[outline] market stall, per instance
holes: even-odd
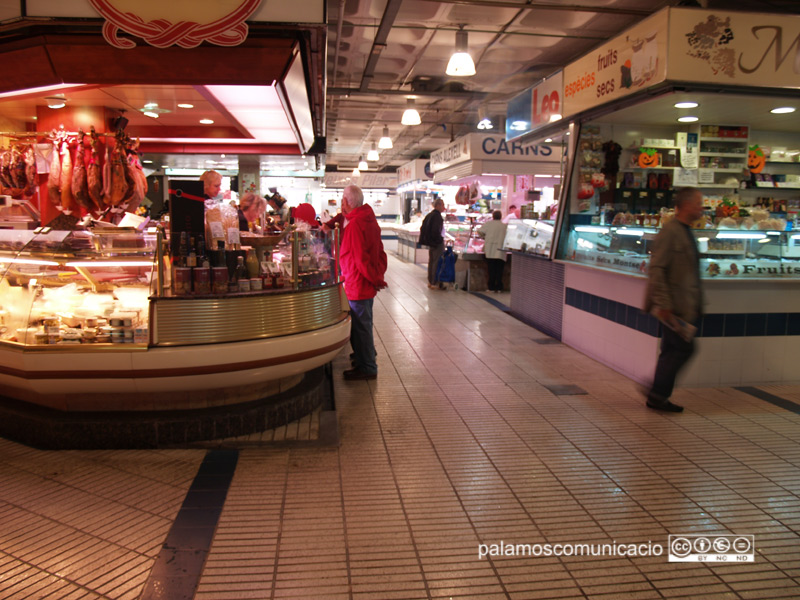
[[[490,218],[493,210],[501,210],[505,216],[516,201],[517,210],[526,207],[540,197],[541,189],[537,190],[536,179],[546,178],[548,183],[561,174],[563,156],[560,145],[536,145],[506,142],[502,135],[471,133],[432,153],[430,166],[434,172],[434,182],[451,188],[456,207],[453,213],[459,218],[446,220],[445,227],[460,258],[457,264],[461,285],[472,292],[486,290],[488,275],[485,259],[482,252],[483,240],[476,234],[479,227]],[[507,260],[505,279],[508,288],[511,265]]]
[[[651,245],[664,222],[673,217],[672,194],[678,187],[695,186],[704,194],[705,216],[693,226],[701,263],[706,305],[697,340],[698,352],[681,380],[686,384],[727,385],[796,380],[790,358],[800,349],[797,306],[800,299],[800,266],[794,230],[800,199],[800,126],[791,111],[800,107],[796,75],[787,61],[764,59],[775,50],[753,31],[780,31],[793,40],[800,32],[800,19],[758,14],[713,14],[703,10],[671,8],[657,14],[564,69],[563,115],[570,118],[574,135],[569,184],[561,197],[565,208],[554,233],[557,246],[550,269],[561,276],[550,280],[549,293],[562,299],[547,318],[559,321],[558,338],[644,384],[653,374],[658,351],[659,322],[641,312]]]

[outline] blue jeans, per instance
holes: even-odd
[[[373,299],[349,301],[351,312],[351,329],[350,340],[354,354],[355,367],[365,373],[373,374],[377,373],[376,353],[374,345],[373,328]]]
[[[687,342],[671,329],[662,325],[662,332],[661,351],[657,363],[654,380],[648,396],[657,401],[663,401],[669,399],[672,394],[676,378],[679,372],[693,354],[694,350],[694,340]]]

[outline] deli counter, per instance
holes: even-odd
[[[103,227],[65,231],[48,228],[0,230],[0,395],[64,410],[135,410],[142,407],[158,410],[215,406],[259,398],[279,380],[285,382],[330,361],[349,338],[349,318],[336,263],[339,229],[327,233],[316,230],[295,230],[275,235],[242,237],[242,248],[205,250],[197,240],[172,244],[159,226],[146,229]]]

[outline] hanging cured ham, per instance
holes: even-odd
[[[59,140],[54,137],[53,144],[53,148],[51,160],[47,188],[48,186],[48,197],[51,203],[56,206],[61,206],[61,196],[60,192],[61,178],[61,167],[59,147]]]
[[[88,194],[95,205],[100,209],[104,209],[103,194],[103,185],[99,154],[97,147],[98,142],[97,135],[93,126],[91,132],[91,151],[90,160],[87,169],[87,178]]]
[[[0,184],[7,189],[13,187],[13,184],[9,167],[11,160],[11,153],[7,151],[0,154]]]
[[[21,190],[25,188],[27,184],[27,181],[25,173],[25,167],[24,156],[17,146],[12,147],[11,154],[10,174],[14,188]]]
[[[25,172],[27,182],[24,191],[25,196],[30,197],[34,194],[37,181],[37,171],[35,153],[34,147],[30,145],[25,148],[24,154]]]
[[[127,167],[121,130],[117,135],[114,149],[111,156],[110,175],[110,180],[108,184],[108,204],[117,209],[128,194],[129,190]]]
[[[137,140],[131,143],[129,150],[128,161],[128,171],[133,182],[133,193],[127,205],[126,210],[134,213],[144,199],[147,191],[147,180],[140,162],[138,152],[139,141]]]
[[[79,130],[78,135],[78,141],[76,150],[72,180],[72,190],[74,197],[78,204],[87,210],[93,210],[97,208],[91,200],[88,189],[87,173],[85,163],[85,155],[84,134],[83,130]]]
[[[62,142],[61,159],[61,203],[62,211],[66,214],[71,214],[75,204],[72,189],[72,183],[73,167],[71,153],[70,153],[68,141],[66,139]]]

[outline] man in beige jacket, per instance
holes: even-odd
[[[662,323],[662,342],[653,382],[647,397],[647,406],[653,409],[672,412],[681,412],[684,408],[669,401],[674,388],[676,375],[694,353],[694,341],[685,324],[696,325],[702,314],[702,295],[699,266],[699,252],[690,225],[703,215],[703,196],[697,188],[682,188],[675,193],[675,218],[664,226],[656,239],[648,270],[649,277],[645,301],[645,311],[654,313]]]

